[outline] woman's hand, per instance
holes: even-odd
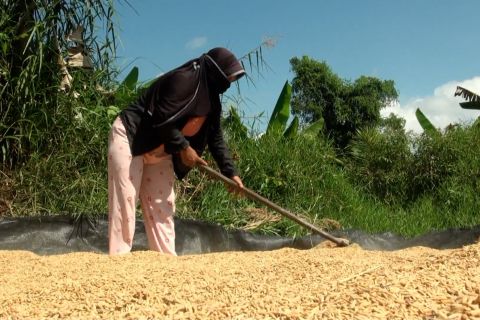
[[[243,183],[240,177],[239,176],[235,176],[230,179],[232,180],[237,184],[238,188],[228,185],[226,185],[228,191],[236,195],[240,195],[242,194],[241,189],[245,188],[244,187]]]
[[[190,146],[188,146],[188,147],[180,151],[180,157],[183,164],[191,168],[199,164],[206,165],[208,165],[206,161],[200,157],[198,155],[194,149]]]

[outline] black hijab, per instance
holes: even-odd
[[[152,84],[145,94],[140,98],[139,103],[145,107],[146,111],[153,118],[152,127],[158,127],[173,122],[186,115],[191,116],[205,116],[212,111],[220,112],[221,106],[219,95],[224,93],[230,86],[230,77],[237,79],[245,74],[244,69],[233,53],[226,49],[221,47],[212,49],[198,58],[189,61],[177,68],[163,75]]]

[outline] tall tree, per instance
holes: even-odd
[[[399,97],[392,80],[383,80],[373,77],[362,76],[353,82],[344,80],[334,73],[326,63],[317,61],[306,56],[300,58],[294,57],[290,61],[295,76],[292,82],[292,113],[299,116],[303,123],[311,123],[323,118],[324,122],[324,133],[333,140],[336,146],[342,149],[346,147],[349,142],[359,129],[378,124],[381,118],[380,111]]]

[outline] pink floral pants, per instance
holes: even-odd
[[[155,251],[175,255],[175,234],[173,217],[175,212],[174,173],[171,156],[165,153],[162,146],[151,152],[144,155],[132,157],[125,128],[119,117],[114,121],[109,137],[108,160],[109,217],[109,254],[113,255],[131,252],[135,228],[135,215],[138,199],[140,199],[149,248]]]

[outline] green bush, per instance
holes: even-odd
[[[434,193],[437,188],[450,176],[455,165],[459,155],[456,151],[455,142],[450,139],[448,135],[441,135],[431,136],[426,134],[422,134],[415,139],[413,145],[414,154],[413,169],[414,175],[412,185],[417,194],[430,193]]]
[[[402,205],[413,199],[411,184],[413,156],[410,150],[410,144],[411,138],[401,130],[380,130],[377,128],[368,128],[359,132],[350,145],[350,152],[351,156],[348,160],[348,168],[352,181],[360,186],[368,193],[373,195],[388,205]]]
[[[436,194],[436,200],[444,205],[445,210],[462,214],[466,212],[476,215],[477,209],[480,203],[478,195],[480,194],[480,185],[479,181],[480,175],[480,126],[457,126],[447,131],[444,136],[444,145],[448,146],[447,159],[449,166],[444,165],[444,169],[447,173]]]
[[[401,130],[374,128],[365,129],[358,133],[350,146],[350,156],[347,160],[349,173],[352,182],[356,183],[366,191],[387,204],[399,204],[403,206],[408,205],[425,195],[449,202],[450,196],[441,190],[445,189],[444,185],[450,183],[456,185],[455,181],[462,181],[462,184],[475,189],[480,165],[477,155],[480,150],[479,143],[479,130],[477,126],[461,126],[457,125],[441,134],[433,135],[424,134],[418,135],[410,135]]]

